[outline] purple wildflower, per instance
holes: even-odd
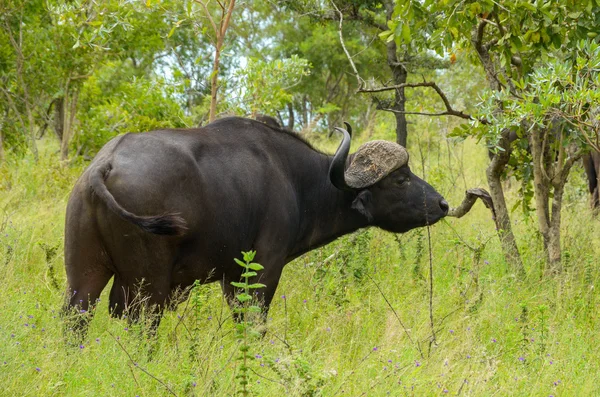
[[[420,367],[421,365],[421,363],[419,361],[415,360],[415,365],[416,367]]]
[[[34,369],[38,372],[41,372],[41,368],[37,367]]]

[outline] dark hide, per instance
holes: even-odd
[[[99,153],[75,185],[67,206],[65,238],[65,261],[68,284],[67,309],[89,310],[111,278],[115,277],[108,304],[113,315],[120,316],[130,307],[130,319],[137,311],[131,306],[136,294],[144,299],[144,305],[160,312],[170,301],[176,291],[188,289],[196,279],[205,282],[220,281],[225,294],[230,300],[235,292],[229,282],[239,281],[242,268],[232,260],[241,256],[241,251],[257,250],[255,261],[265,266],[258,279],[267,286],[258,291],[266,312],[273,297],[285,264],[303,254],[360,228],[375,226],[394,232],[402,232],[436,222],[447,214],[448,204],[431,186],[413,174],[407,166],[401,167],[374,185],[360,191],[340,190],[332,184],[328,172],[335,158],[319,152],[295,135],[253,120],[232,117],[219,120],[200,129],[155,131],[141,134],[128,134],[111,140]],[[345,164],[350,138],[346,132],[343,145],[347,152],[338,151],[336,164]]]
[[[600,206],[599,190],[600,168],[600,153],[594,151],[590,153],[583,156],[582,159],[588,181],[589,190],[591,195],[591,207],[594,209],[598,209]]]
[[[257,114],[255,117],[256,120],[275,128],[281,129],[283,128],[278,120],[274,117],[262,114]]]

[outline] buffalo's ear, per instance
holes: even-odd
[[[372,196],[372,193],[368,190],[362,190],[357,196],[354,200],[351,207],[356,210],[367,218],[370,223],[373,219],[372,215],[369,210],[370,205]]]

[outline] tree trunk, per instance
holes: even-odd
[[[78,90],[75,90],[70,99],[66,94],[64,100],[64,120],[63,125],[64,127],[62,136],[61,147],[61,160],[66,161],[68,158],[68,153],[69,145],[73,136],[73,132],[74,130],[73,126],[75,119],[76,109],[78,98]]]
[[[29,139],[30,141],[32,153],[33,153],[35,162],[39,161],[39,156],[36,139],[35,122],[33,115],[33,112],[29,104],[26,102],[25,106],[26,108],[28,120]]]
[[[211,76],[211,99],[209,117],[209,122],[215,121],[216,117],[217,104],[218,84],[218,76],[221,52],[224,42],[226,32],[228,28],[236,1],[237,0],[230,0],[226,10],[225,6],[219,2],[222,12],[222,16],[218,26],[215,22],[208,8],[207,3],[198,0],[194,0],[203,6],[207,17],[212,25],[215,36],[215,54]]]
[[[64,97],[60,97],[55,100],[54,109],[54,130],[56,135],[61,143],[63,139],[64,127],[64,120],[65,116],[64,107]]]
[[[407,146],[407,137],[408,133],[407,128],[407,123],[405,111],[405,104],[406,100],[404,88],[395,89],[395,99],[392,107],[396,121],[396,139],[397,143],[405,147]],[[398,85],[406,83],[408,73],[404,66],[398,61],[397,48],[395,41],[391,41],[386,44],[387,50],[387,62],[393,76],[394,85]],[[394,3],[389,1],[385,1],[386,13],[387,22],[392,19],[394,10]]]
[[[213,68],[211,76],[211,97],[209,117],[209,122],[213,122],[216,118],[217,101],[218,83],[218,74],[219,68],[221,47],[222,43],[217,43],[216,47],[215,56],[213,64]]]
[[[562,187],[554,189],[554,195],[552,207],[552,220],[548,231],[547,256],[547,264],[546,271],[552,274],[562,273],[561,248],[560,233],[562,201],[564,183]]]
[[[505,129],[501,135],[498,145],[502,150],[494,154],[488,167],[486,173],[491,195],[496,212],[496,227],[506,261],[519,275],[525,275],[525,272],[522,261],[516,242],[512,228],[501,181],[501,176],[510,158],[511,146],[509,138],[510,130]],[[497,77],[496,69],[487,47],[483,44],[484,30],[487,25],[487,21],[482,21],[473,32],[471,41],[477,53],[486,74],[486,79],[491,89],[495,91],[501,91],[501,86]],[[502,112],[501,105],[499,102],[497,109],[498,112]]]
[[[292,103],[291,102],[287,104],[288,110],[288,119],[287,128],[292,131],[293,131],[294,125],[294,112]]]
[[[501,175],[510,157],[508,137],[500,140],[499,145],[506,150],[495,154],[486,170],[486,174],[490,190],[489,192],[494,204],[496,215],[495,222],[503,253],[507,262],[511,267],[515,271],[521,276],[525,276],[525,271],[512,229],[510,219],[509,212],[506,203],[501,180]]]
[[[309,123],[308,118],[307,99],[307,97],[305,94],[302,99],[302,128],[305,128],[308,124]]]
[[[562,271],[560,234],[562,202],[565,185],[572,165],[579,157],[572,148],[565,148],[562,143],[562,133],[557,138],[554,128],[532,128],[529,139],[533,162],[534,189],[539,230],[542,235],[546,257],[545,273],[552,274],[557,274]],[[556,139],[561,139],[558,143],[558,158],[549,148]],[[570,157],[566,159],[567,149],[571,151]],[[550,200],[552,203],[550,209]]]

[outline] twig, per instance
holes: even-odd
[[[343,38],[342,28],[343,24],[343,15],[333,0],[331,0],[331,3],[339,15],[339,26],[338,31],[340,39],[340,42],[345,53],[354,72],[355,76],[357,80],[358,86],[357,92],[359,92],[365,84],[364,80],[360,76],[354,62],[345,45]]]
[[[489,193],[485,190],[481,188],[474,188],[472,189],[468,189],[465,193],[466,195],[463,201],[458,207],[450,209],[447,216],[452,217],[460,218],[470,211],[477,199],[481,199],[485,206],[492,211],[493,217],[495,220],[496,216],[494,205],[491,197]]]
[[[431,351],[431,346],[434,342],[437,346],[436,332],[435,334],[433,311],[433,284],[434,280],[433,275],[432,245],[431,244],[430,228],[428,224],[427,229],[429,256],[429,305],[430,325],[432,334],[432,338],[430,342],[430,353]]]
[[[116,341],[119,346],[127,356],[133,365],[137,368],[138,368],[147,375],[162,385],[168,392],[174,396],[178,395],[164,382],[155,376],[153,375],[145,369],[137,364],[129,353],[121,343],[111,332],[107,330],[107,333]]]
[[[419,345],[415,343],[404,324],[395,310],[376,281],[367,273],[367,277],[371,280],[378,290],[386,303],[387,304],[402,327],[405,333],[412,344],[416,346],[422,358],[424,358],[424,356],[422,350],[421,350]]]
[[[360,88],[356,91],[359,93],[375,93],[382,92],[410,87],[410,88],[423,87],[429,87],[435,90],[438,95],[443,102],[446,109],[446,112],[435,113],[413,112],[398,111],[391,109],[380,109],[396,113],[412,114],[432,116],[441,116],[448,115],[470,120],[475,120],[485,125],[489,125],[490,123],[487,119],[483,118],[482,119],[476,118],[469,114],[456,110],[451,106],[450,102],[445,94],[435,82],[430,82],[425,81],[418,83],[405,83],[394,85],[371,88]]]

